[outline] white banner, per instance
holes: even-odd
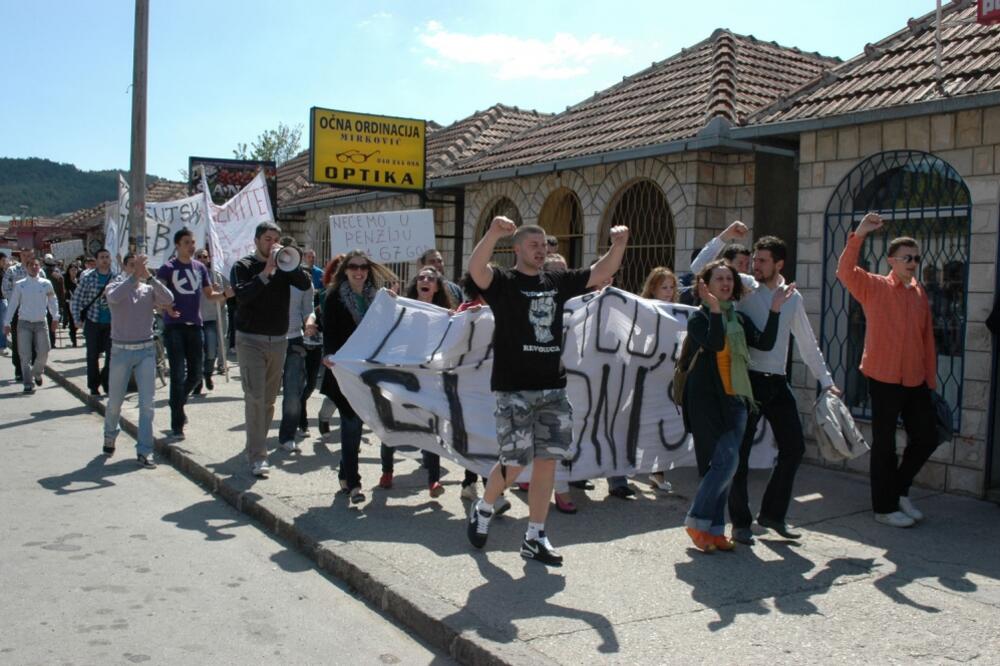
[[[145,251],[149,258],[148,266],[158,268],[174,255],[174,233],[185,227],[192,231],[198,248],[206,247],[209,225],[205,194],[199,193],[190,197],[168,202],[147,202],[145,208]],[[105,247],[109,249],[116,264],[119,256],[123,257],[129,250],[129,223],[127,218],[130,196],[128,186],[120,175],[119,186],[119,198],[117,203],[106,206]]]
[[[426,251],[435,247],[433,211],[428,209],[335,215],[329,217],[331,257],[359,248],[373,259],[382,263],[414,262]]]
[[[493,317],[489,307],[452,316],[444,309],[403,298],[395,298],[383,289],[352,336],[336,355],[334,372],[342,391],[367,425],[389,446],[414,446],[438,453],[482,475],[498,458],[494,415],[495,401],[489,387],[492,358]],[[563,359],[568,375],[567,393],[573,408],[573,445],[570,459],[558,471],[560,479],[575,480],[651,472],[695,464],[692,436],[686,432],[680,411],[669,396],[669,387],[691,307],[643,299],[612,287],[568,301],[564,318],[565,336]],[[751,458],[751,467],[771,467],[776,454],[769,431],[760,431]]]
[[[275,222],[267,187],[267,182],[263,172],[259,172],[255,178],[249,183],[234,197],[221,206],[210,203],[215,237],[212,241],[213,245],[213,266],[227,276],[233,263],[243,257],[256,251],[254,235],[257,225],[263,222]]]

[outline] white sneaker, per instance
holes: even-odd
[[[672,491],[672,484],[666,480],[661,480],[656,477],[656,475],[651,474],[649,477],[649,481],[655,489],[663,493],[670,494]]]
[[[924,519],[924,516],[920,510],[916,508],[912,501],[906,496],[900,496],[899,501],[899,505],[900,511],[915,521],[920,521]]]
[[[461,491],[461,499],[474,500],[478,499],[477,489],[475,484],[470,484],[470,485],[463,487]]]
[[[253,463],[251,471],[253,475],[262,478],[266,478],[270,470],[269,463],[265,460]]]
[[[9,356],[11,352],[10,352],[9,348],[5,347],[1,349],[0,350],[0,355],[5,356]]]
[[[914,519],[899,510],[891,513],[875,513],[874,516],[875,521],[889,526],[901,528],[912,527],[915,523]]]
[[[293,440],[281,442],[280,446],[283,450],[290,453],[294,453],[300,451],[298,444]]]

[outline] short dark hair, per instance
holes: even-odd
[[[122,265],[126,267],[129,262],[129,261],[135,258],[135,256],[133,253],[129,252],[124,257],[122,261]]]
[[[111,253],[109,249],[105,247],[100,247],[94,254],[94,258],[96,261],[96,259],[99,255],[103,253],[107,253],[110,257]]]
[[[919,247],[917,241],[913,238],[904,236],[892,239],[889,244],[887,252],[889,256],[893,256],[896,251],[897,250],[902,247],[912,247],[914,248]]]
[[[269,231],[274,231],[281,235],[281,230],[279,226],[272,222],[262,222],[255,228],[255,240],[260,238],[265,233]]]
[[[764,250],[768,251],[775,262],[780,261],[785,261],[787,257],[787,246],[783,240],[775,236],[763,236],[754,243],[754,250]]]
[[[743,285],[737,270],[733,267],[725,260],[718,259],[709,263],[701,272],[698,276],[698,279],[703,280],[707,286],[710,281],[712,272],[717,268],[723,267],[732,272],[734,282],[732,296],[732,301],[739,301],[743,294]]]
[[[512,238],[512,244],[516,244],[520,242],[523,237],[530,234],[539,234],[543,236],[547,236],[546,232],[541,226],[530,224],[524,224],[516,229]]]
[[[194,234],[192,230],[186,227],[184,227],[174,233],[173,240],[174,244],[176,245],[185,237],[189,236],[194,237]]]
[[[430,255],[435,253],[440,254],[440,252],[435,248],[429,248],[420,255],[418,259],[418,263],[422,266],[428,265],[428,258]]]
[[[722,254],[723,258],[727,261],[733,261],[737,255],[741,255],[750,256],[751,252],[746,246],[738,243],[732,243],[725,248]]]

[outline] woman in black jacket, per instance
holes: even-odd
[[[335,354],[352,335],[374,299],[378,289],[376,278],[384,285],[397,280],[392,271],[373,261],[361,250],[353,250],[344,256],[327,291],[323,311],[324,357],[323,362],[327,367],[320,392],[335,403],[340,414],[341,458],[338,476],[342,492],[348,494],[352,503],[364,502],[365,497],[361,490],[361,481],[358,462],[362,428],[362,421],[341,391],[332,373],[333,362],[329,359],[330,355]]]
[[[683,412],[686,428],[693,433],[700,471],[707,467],[685,522],[688,533],[697,548],[705,552],[734,549],[733,542],[724,535],[726,507],[730,485],[738,465],[739,449],[747,419],[747,410],[754,407],[748,372],[748,345],[767,352],[773,347],[777,335],[780,307],[794,292],[794,285],[778,289],[775,293],[764,332],[759,331],[750,319],[734,309],[742,293],[742,285],[737,271],[722,261],[715,261],[708,265],[698,278],[697,287],[703,306],[688,319],[689,349],[695,356],[684,389]]]

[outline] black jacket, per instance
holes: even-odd
[[[259,277],[266,264],[255,255],[249,255],[237,261],[232,270],[232,285],[236,293],[237,307],[235,318],[236,331],[257,335],[286,336],[289,326],[290,285],[303,290],[308,290],[312,284],[310,276],[300,269],[289,271],[276,271],[266,282]]]
[[[696,455],[700,474],[705,475],[716,443],[723,434],[735,427],[731,413],[726,407],[727,400],[734,399],[725,393],[715,355],[724,349],[726,342],[724,322],[721,314],[712,313],[704,306],[688,318],[688,334],[696,349],[702,349],[690,371],[684,388],[683,415],[686,429],[694,435]],[[767,352],[774,347],[778,331],[779,313],[770,312],[764,331],[759,331],[750,319],[740,312],[735,313],[744,329],[747,345]]]
[[[344,344],[356,330],[357,326],[351,313],[340,297],[339,290],[332,285],[327,289],[322,309],[323,347],[325,355],[335,354]],[[353,415],[354,411],[341,391],[331,370],[327,368],[322,381],[320,392],[332,400],[337,406],[341,414]]]

